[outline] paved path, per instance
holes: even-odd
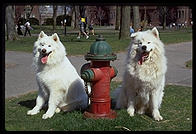
[[[6,67],[5,71],[5,97],[18,96],[16,95],[24,94],[28,92],[37,90],[38,88],[35,79],[35,75],[32,66],[31,67],[32,61],[32,54],[26,53],[24,52],[6,51],[5,60]],[[166,51],[166,55],[168,60],[168,70],[166,74],[166,83],[169,84],[175,84],[188,86],[192,87],[192,69],[187,69],[185,66],[185,62],[191,59],[192,59],[192,42],[185,42],[187,43],[183,43],[168,45],[165,47]],[[119,72],[117,76],[114,80],[119,81],[123,80],[122,79],[124,68],[124,63],[126,56],[126,52],[122,52],[117,54],[117,58],[118,59],[113,62],[111,62],[111,65],[117,67],[117,68]],[[83,64],[88,62],[84,60],[84,56],[67,56],[80,74],[80,69]]]

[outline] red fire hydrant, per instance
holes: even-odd
[[[117,115],[115,111],[111,109],[110,85],[111,79],[115,77],[117,75],[117,71],[115,67],[110,66],[110,61],[116,60],[117,56],[116,55],[112,53],[110,45],[106,43],[104,38],[101,36],[99,36],[94,44],[91,45],[90,52],[85,55],[85,59],[91,61],[91,63],[84,64],[81,69],[81,77],[85,82],[89,82],[92,90],[90,96],[90,102],[91,102],[88,110],[84,112],[84,116],[88,118],[107,118],[112,119],[116,117]]]

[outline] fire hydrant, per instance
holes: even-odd
[[[117,57],[115,53],[114,55],[110,46],[101,35],[96,40],[96,42],[92,44],[90,48],[90,52],[85,55],[85,58],[88,62],[89,60],[92,62],[83,65],[81,69],[81,77],[86,83],[89,82],[90,84],[91,89],[92,89],[89,97],[90,99],[90,104],[88,109],[84,112],[84,116],[87,118],[95,118],[93,119],[101,118],[112,119],[116,118],[117,115],[115,111],[111,109],[110,85],[111,79],[115,77],[117,74],[117,69],[114,67],[110,66],[110,61],[114,61]]]

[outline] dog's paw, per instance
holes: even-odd
[[[134,108],[128,108],[127,111],[128,113],[131,117],[134,116]]]
[[[42,119],[47,119],[52,117],[53,115],[54,114],[49,114],[45,113],[42,117]]]
[[[160,114],[159,111],[154,111],[156,112],[152,112],[154,113],[152,114],[154,119],[157,121],[159,121],[163,120],[163,118]]]
[[[39,110],[29,110],[27,113],[27,115],[34,115],[40,112]]]
[[[143,110],[142,108],[138,110],[137,113],[140,114],[144,114],[145,113],[144,108]]]
[[[58,113],[62,110],[60,108],[56,108],[55,113]]]

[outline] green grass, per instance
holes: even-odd
[[[65,45],[68,55],[82,55],[86,54],[89,50],[91,45],[95,40],[97,38],[98,34],[102,34],[106,40],[107,43],[111,45],[113,53],[117,53],[123,51],[127,51],[127,47],[129,46],[130,38],[123,40],[119,40],[118,37],[118,31],[111,29],[107,29],[105,30],[101,29],[95,30],[96,32],[96,36],[91,35],[89,39],[87,41],[84,36],[80,39],[76,39],[77,35],[76,33],[71,34],[67,34],[65,37],[63,34],[63,30],[61,27],[57,27],[57,33],[58,33],[63,44]],[[183,42],[192,41],[192,31],[193,30],[190,29],[186,30],[176,30],[170,31],[168,30],[164,31],[160,30],[160,37],[162,41],[166,44]],[[30,52],[31,54],[33,47],[33,43],[37,40],[37,36],[31,36],[33,37],[26,36],[28,37],[19,37],[19,40],[9,41],[6,40],[5,44],[7,46],[5,47],[7,51],[21,51]],[[31,32],[38,34],[42,29],[46,34],[50,35],[53,33],[52,28],[51,26],[46,27],[42,27],[41,29],[38,26],[33,28],[35,29]],[[69,26],[67,29],[69,31],[73,30]]]
[[[171,85],[167,85],[165,89],[165,93],[160,111],[162,116],[163,116],[164,120],[159,122],[155,121],[150,117],[146,115],[140,115],[136,114],[134,117],[130,117],[126,111],[126,109],[116,110],[117,114],[117,118],[112,120],[102,119],[95,120],[93,119],[85,119],[81,111],[75,111],[66,113],[60,112],[59,114],[55,114],[51,119],[42,120],[42,116],[45,112],[46,109],[41,111],[38,115],[30,116],[26,115],[26,112],[31,109],[35,106],[35,99],[37,95],[37,92],[33,92],[16,98],[5,99],[5,129],[9,131],[17,130],[20,131],[81,131],[124,131],[124,127],[132,131],[188,131],[192,130],[192,88],[188,87]],[[111,88],[114,89],[120,84],[116,82],[112,82]]]
[[[192,69],[192,60],[190,60],[185,63],[186,67]]]

